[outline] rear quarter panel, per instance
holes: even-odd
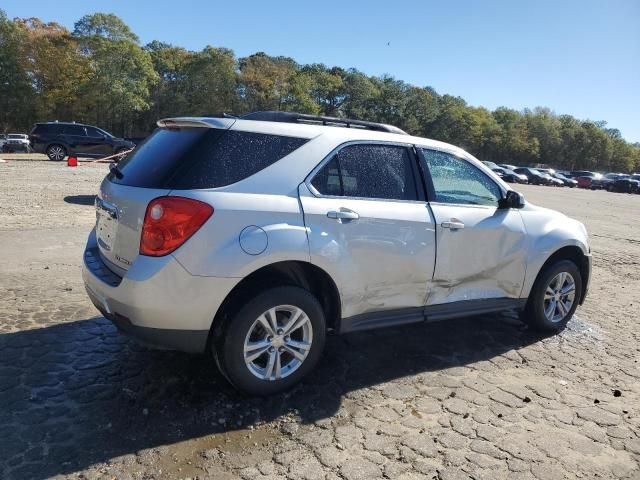
[[[231,192],[209,191],[174,191],[170,194],[197,199],[213,205],[214,213],[204,226],[178,250],[173,255],[192,275],[224,277],[244,277],[263,266],[280,261],[310,261],[306,230],[301,209],[297,195],[254,194]],[[255,254],[248,253],[241,247],[240,236],[246,227],[254,227],[264,239],[265,248],[262,252]]]

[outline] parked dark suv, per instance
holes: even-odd
[[[134,143],[114,136],[103,130],[93,126],[76,123],[58,122],[49,122],[47,123],[37,123],[29,136],[32,148],[39,153],[46,153],[50,160],[61,161],[68,155],[84,157],[102,157],[125,151],[135,147]]]

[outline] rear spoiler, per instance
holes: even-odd
[[[158,127],[163,128],[207,128],[228,129],[236,122],[236,118],[215,118],[193,117],[179,117],[175,118],[171,118],[159,120],[157,123]]]

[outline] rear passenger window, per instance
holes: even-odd
[[[324,195],[335,196],[342,196],[342,188],[337,158],[335,155],[314,177],[311,183],[315,187],[317,191]]]
[[[340,150],[316,175],[311,183],[320,194],[325,195],[383,199],[410,200],[417,200],[416,186],[408,150],[402,146],[384,145],[358,144],[348,146]]]
[[[239,131],[227,131],[211,128],[163,128],[157,130],[131,154],[117,165],[123,174],[120,180],[110,173],[109,178],[110,182],[133,186],[151,188],[200,189],[221,187],[243,180],[278,161],[306,143],[308,139]]]
[[[77,125],[68,125],[64,127],[64,134],[69,135],[82,136],[86,136],[85,128],[81,126]]]
[[[55,124],[37,124],[33,132],[33,133],[38,134],[61,134],[63,131],[63,125]]]

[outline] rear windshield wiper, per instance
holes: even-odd
[[[118,179],[121,179],[125,176],[115,163],[111,163],[109,167],[111,173]]]

